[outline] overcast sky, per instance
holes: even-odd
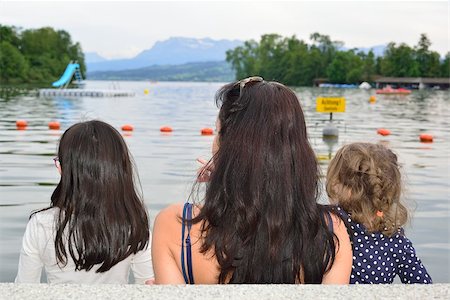
[[[346,47],[366,47],[384,44],[393,41],[397,43],[404,42],[411,46],[416,45],[421,33],[426,33],[432,42],[431,48],[443,55],[449,50],[449,1],[310,1],[144,1],[135,2],[127,1],[102,1],[98,2],[74,1],[45,2],[41,1],[22,2],[0,0],[0,24],[20,26],[25,29],[47,26],[68,31],[74,41],[80,42],[84,52],[96,52],[107,58],[118,58],[131,57],[150,47],[157,41],[176,36],[200,38],[209,37],[215,39],[258,39],[262,34],[275,33],[285,36],[295,35],[308,42],[310,33],[316,32],[329,35],[334,40],[344,41]]]

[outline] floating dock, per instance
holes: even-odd
[[[39,89],[39,97],[128,97],[135,96],[135,92],[127,90],[112,90],[90,89]]]

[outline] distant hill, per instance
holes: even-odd
[[[148,67],[136,69],[115,71],[100,71],[88,73],[88,79],[101,80],[147,80],[170,81],[193,81],[226,82],[234,80],[234,73],[230,66],[231,65],[224,61],[214,61],[210,62],[197,62],[178,65],[155,65]]]
[[[351,49],[355,49],[357,53],[361,51],[367,54],[370,50],[372,50],[374,54],[375,57],[380,57],[384,55],[384,51],[386,50],[387,46],[388,45],[375,45],[377,46],[367,47],[359,47],[349,48],[344,46],[337,49],[340,51],[346,51]]]
[[[384,55],[384,51],[386,50],[387,46],[385,45],[375,45],[377,46],[367,47],[363,48],[363,47],[358,48],[358,50],[363,52],[367,54],[370,50],[372,50],[374,54],[375,57],[380,57]]]
[[[85,54],[84,52],[85,62],[85,63],[89,65],[89,64],[99,62],[106,61],[106,59],[95,52],[86,52]]]
[[[112,71],[134,69],[155,65],[175,65],[196,62],[225,61],[225,52],[238,46],[244,43],[238,40],[215,40],[208,38],[199,39],[179,37],[173,37],[166,40],[156,42],[151,49],[145,50],[133,58],[127,59],[97,61],[87,60],[87,70],[88,74],[99,71]]]

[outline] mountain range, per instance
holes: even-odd
[[[152,48],[143,51],[133,58],[127,59],[106,60],[95,53],[86,53],[86,61],[88,74],[93,72],[102,71],[112,71],[134,69],[157,65],[177,65],[194,62],[224,61],[227,50],[232,49],[243,44],[243,42],[238,40],[215,40],[208,38],[199,39],[179,37],[173,37],[166,40],[156,42]]]
[[[342,47],[340,50],[346,51],[350,49],[356,49],[357,52],[361,51],[367,54],[370,50],[372,50],[374,54],[375,57],[379,57],[384,55],[384,51],[385,51],[387,46],[385,45],[375,45],[377,46],[367,47],[358,47],[352,48]]]

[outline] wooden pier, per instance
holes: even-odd
[[[432,78],[414,77],[416,78],[404,77],[400,78],[396,77],[379,77],[375,79],[376,87],[379,89],[389,85],[394,88],[401,87],[411,89],[424,89],[428,88],[435,89],[445,90],[449,89],[450,85],[450,78]]]
[[[117,90],[85,89],[39,89],[39,97],[130,97],[135,96],[135,92],[127,90]]]

